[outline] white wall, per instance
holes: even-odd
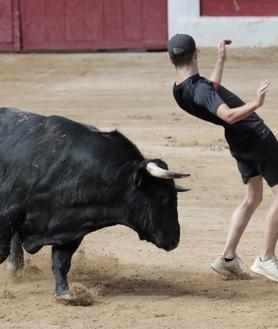
[[[204,17],[200,16],[199,0],[168,0],[168,25],[169,37],[177,33],[185,33],[193,36],[198,46],[215,46],[223,39],[233,39],[233,47],[272,46],[278,46],[278,17]]]

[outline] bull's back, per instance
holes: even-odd
[[[42,190],[58,190],[62,184],[68,188],[74,176],[75,184],[85,180],[94,180],[94,177],[100,177],[103,170],[114,172],[119,168],[130,161],[144,159],[135,145],[122,135],[116,131],[109,133],[100,132],[94,127],[76,122],[60,116],[54,116],[46,117],[38,114],[27,112],[12,108],[0,108],[0,183],[3,191],[10,192],[20,191],[27,194],[36,187]]]
[[[0,183],[2,187],[2,192],[28,191],[41,182],[47,183],[50,179],[54,182],[55,178],[62,174],[61,170],[65,170],[66,164],[74,166],[74,162],[79,160],[75,157],[77,142],[80,136],[94,133],[98,130],[90,126],[90,128],[62,117],[54,116],[48,117],[11,108],[0,108]],[[79,165],[75,164],[76,168]]]

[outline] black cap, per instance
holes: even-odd
[[[175,34],[168,42],[167,47],[170,57],[173,58],[177,56],[191,54],[196,50],[196,44],[193,38],[190,36],[186,34]]]

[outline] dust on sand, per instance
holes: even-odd
[[[223,135],[222,129],[188,116],[176,107],[171,92],[174,72],[168,61],[166,53],[106,54],[48,54],[0,55],[0,82],[1,104],[5,106],[13,106],[44,114],[57,114],[95,125],[104,130],[117,128],[135,142],[148,158],[162,157],[172,169],[192,173],[191,178],[183,183],[192,186],[192,191],[179,196],[179,215],[181,226],[181,241],[177,250],[167,253],[138,239],[137,234],[123,227],[108,228],[87,236],[74,258],[70,276],[71,286],[80,300],[98,301],[89,307],[77,306],[73,307],[55,303],[54,294],[54,282],[51,271],[50,248],[45,248],[33,256],[28,255],[25,271],[13,277],[7,276],[4,263],[0,267],[0,329],[6,329],[117,328],[154,328],[203,328],[237,328],[254,329],[277,328],[278,285],[257,277],[247,281],[226,281],[210,271],[210,262],[222,251],[231,212],[240,201],[244,192],[234,161],[230,156]],[[247,101],[251,99],[260,80],[268,78],[273,81],[265,106],[258,111],[274,132],[278,132],[278,82],[277,71],[278,53],[276,49],[243,49],[231,51],[225,70],[224,84]],[[263,219],[270,197],[270,191],[265,187],[265,199],[250,224],[240,244],[239,252],[247,271],[259,251],[262,239]],[[208,75],[214,65],[215,53],[209,49],[202,49],[200,53],[200,67],[202,74]]]

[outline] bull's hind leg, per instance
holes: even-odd
[[[11,234],[8,232],[4,232],[7,230],[3,230],[0,234],[0,264],[4,262],[8,257],[10,252],[11,238]]]
[[[2,209],[2,205],[0,205],[1,212],[0,219],[0,264],[6,260],[10,253],[11,243],[12,237],[14,233],[14,228],[16,221],[20,219],[21,213],[20,208],[14,207],[15,206],[10,207],[7,205],[5,206],[7,207]]]
[[[23,269],[24,265],[24,254],[23,250],[19,237],[17,233],[15,233],[12,238],[11,242],[10,253],[7,263],[7,269],[9,273],[15,273],[20,270]]]
[[[9,256],[10,248],[10,243],[6,242],[2,243],[1,241],[0,246],[0,264],[4,262],[7,258]]]
[[[55,276],[56,284],[56,296],[58,297],[69,298],[69,288],[67,279],[67,275],[70,269],[72,256],[79,246],[83,238],[74,241],[66,245],[60,246],[53,246],[52,251],[52,268]]]

